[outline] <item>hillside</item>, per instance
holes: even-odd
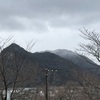
[[[46,52],[38,53],[40,52],[34,53],[32,53],[28,52],[18,45],[16,44],[11,44],[10,46],[6,48],[2,51],[2,55],[4,55],[4,65],[7,61],[7,63],[6,67],[11,69],[7,72],[8,74],[7,78],[9,81],[12,80],[15,78],[13,77],[12,76],[12,68],[14,73],[15,71],[16,73],[16,69],[20,68],[19,74],[20,72],[20,78],[23,77],[27,78],[28,81],[25,81],[24,84],[26,86],[43,85],[45,82],[45,69],[49,69],[50,71],[48,73],[48,81],[50,85],[61,85],[65,84],[68,80],[77,81],[78,81],[74,74],[76,70],[76,72],[81,71],[82,73],[86,71],[89,73],[97,74],[95,70],[92,70],[92,68],[97,68],[97,66],[92,65],[85,60],[80,57],[77,57],[79,56],[72,52],[66,53],[64,51],[50,53],[51,52]],[[57,70],[57,72],[53,71],[51,70]],[[10,80],[9,80],[8,75],[10,78]],[[32,78],[32,82],[31,80]]]
[[[57,49],[59,50],[51,51],[51,52],[67,60],[72,62],[77,66],[80,68],[94,71],[94,72],[99,74],[100,70],[99,72],[99,68],[100,66],[95,63],[86,57],[82,55],[80,55],[77,53],[64,49]],[[97,68],[97,66],[98,66],[98,67]],[[98,70],[97,71],[97,69],[98,69]]]

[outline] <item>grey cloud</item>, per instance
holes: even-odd
[[[30,28],[34,31],[38,33],[48,32],[46,31],[48,31],[48,27],[46,23],[44,21],[38,20],[35,21],[34,19],[32,22],[33,23],[29,25],[31,25]]]
[[[19,30],[25,30],[27,26],[28,25],[23,24],[24,22],[23,23],[19,21],[14,17],[18,16],[20,18],[26,18],[30,20],[28,21],[34,20],[36,21],[28,22],[32,24],[30,26],[33,28],[31,29],[38,30],[40,29],[42,31],[48,30],[48,28],[45,23],[48,22],[50,26],[54,27],[65,27],[71,25],[83,24],[83,25],[94,22],[94,20],[97,21],[99,21],[99,18],[100,14],[98,14],[100,9],[100,5],[99,7],[100,1],[98,0],[8,0],[0,0],[0,28],[3,29],[8,30],[6,29]],[[62,15],[63,17],[64,15],[65,19],[62,19]],[[69,16],[71,17],[67,18]]]
[[[20,30],[20,31],[24,29],[24,25],[23,25],[15,18],[7,18],[2,20],[1,19],[0,27],[1,31],[2,29],[5,30],[10,30],[8,31],[16,30]]]
[[[8,6],[7,7],[7,8],[11,14],[13,14],[23,16],[33,17],[40,14],[40,15],[43,14],[47,15],[51,14],[55,14],[54,15],[58,13],[58,14],[65,13],[74,13],[74,14],[85,12],[85,13],[88,12],[86,13],[93,12],[99,12],[100,8],[99,6],[100,2],[100,1],[96,0],[98,1],[91,0],[91,3],[90,0],[19,0],[21,1],[17,0],[10,0],[11,2],[12,3]]]

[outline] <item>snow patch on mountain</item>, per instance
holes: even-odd
[[[70,59],[75,58],[77,58],[78,54],[69,50],[63,49],[57,49],[59,50],[52,51],[50,52],[56,54],[57,55],[66,59],[66,58]]]

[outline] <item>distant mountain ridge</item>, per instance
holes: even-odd
[[[97,67],[97,64],[92,61],[86,57],[82,55],[79,55],[78,53],[75,52],[73,52],[69,50],[66,50],[66,49],[58,49],[59,50],[51,51],[53,53],[67,60],[69,60],[71,61],[82,68],[85,68],[86,67],[86,68],[94,68],[95,65]],[[93,64],[92,66],[91,64]],[[81,66],[80,65],[81,65]],[[91,66],[90,65],[91,65]]]
[[[88,71],[90,73],[92,72],[97,74],[98,73],[94,70],[91,69],[98,66],[94,65],[96,66],[89,64],[91,63],[86,62],[86,60],[85,60],[75,53],[71,51],[65,50],[59,50],[47,52],[43,52],[31,53],[27,51],[18,45],[14,43],[13,43],[2,51],[3,53],[7,52],[9,54],[16,54],[18,57],[18,62],[19,64],[22,59],[27,59],[27,61],[25,63],[25,68],[23,65],[23,69],[26,70],[30,68],[31,69],[34,67],[37,73],[37,75],[35,79],[35,84],[43,84],[45,81],[45,69],[54,70],[55,70],[56,68],[57,72],[51,72],[50,70],[49,74],[49,78],[48,80],[52,86],[53,85],[55,84],[58,85],[65,84],[68,80],[72,80],[74,81],[78,80],[74,78],[73,75],[73,70],[77,70],[75,69],[77,68],[84,72],[84,71]],[[31,75],[33,74],[32,69],[30,72],[30,76]],[[8,54],[7,56],[9,56]],[[13,66],[14,68],[14,65]]]
[[[74,56],[75,55],[76,57],[77,54],[69,50],[63,49],[58,49],[51,52],[53,53],[63,57],[67,55],[68,56],[69,55],[70,56]]]

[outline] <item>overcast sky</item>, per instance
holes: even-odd
[[[0,36],[4,38],[8,37],[13,35],[14,37],[15,42],[19,44],[24,47],[26,42],[33,40],[36,43],[33,49],[33,52],[36,51],[50,50],[61,49],[66,49],[74,51],[78,44],[83,41],[80,37],[79,35],[80,33],[78,29],[82,29],[84,27],[90,30],[94,30],[94,29],[98,32],[100,32],[100,0],[0,0]]]

